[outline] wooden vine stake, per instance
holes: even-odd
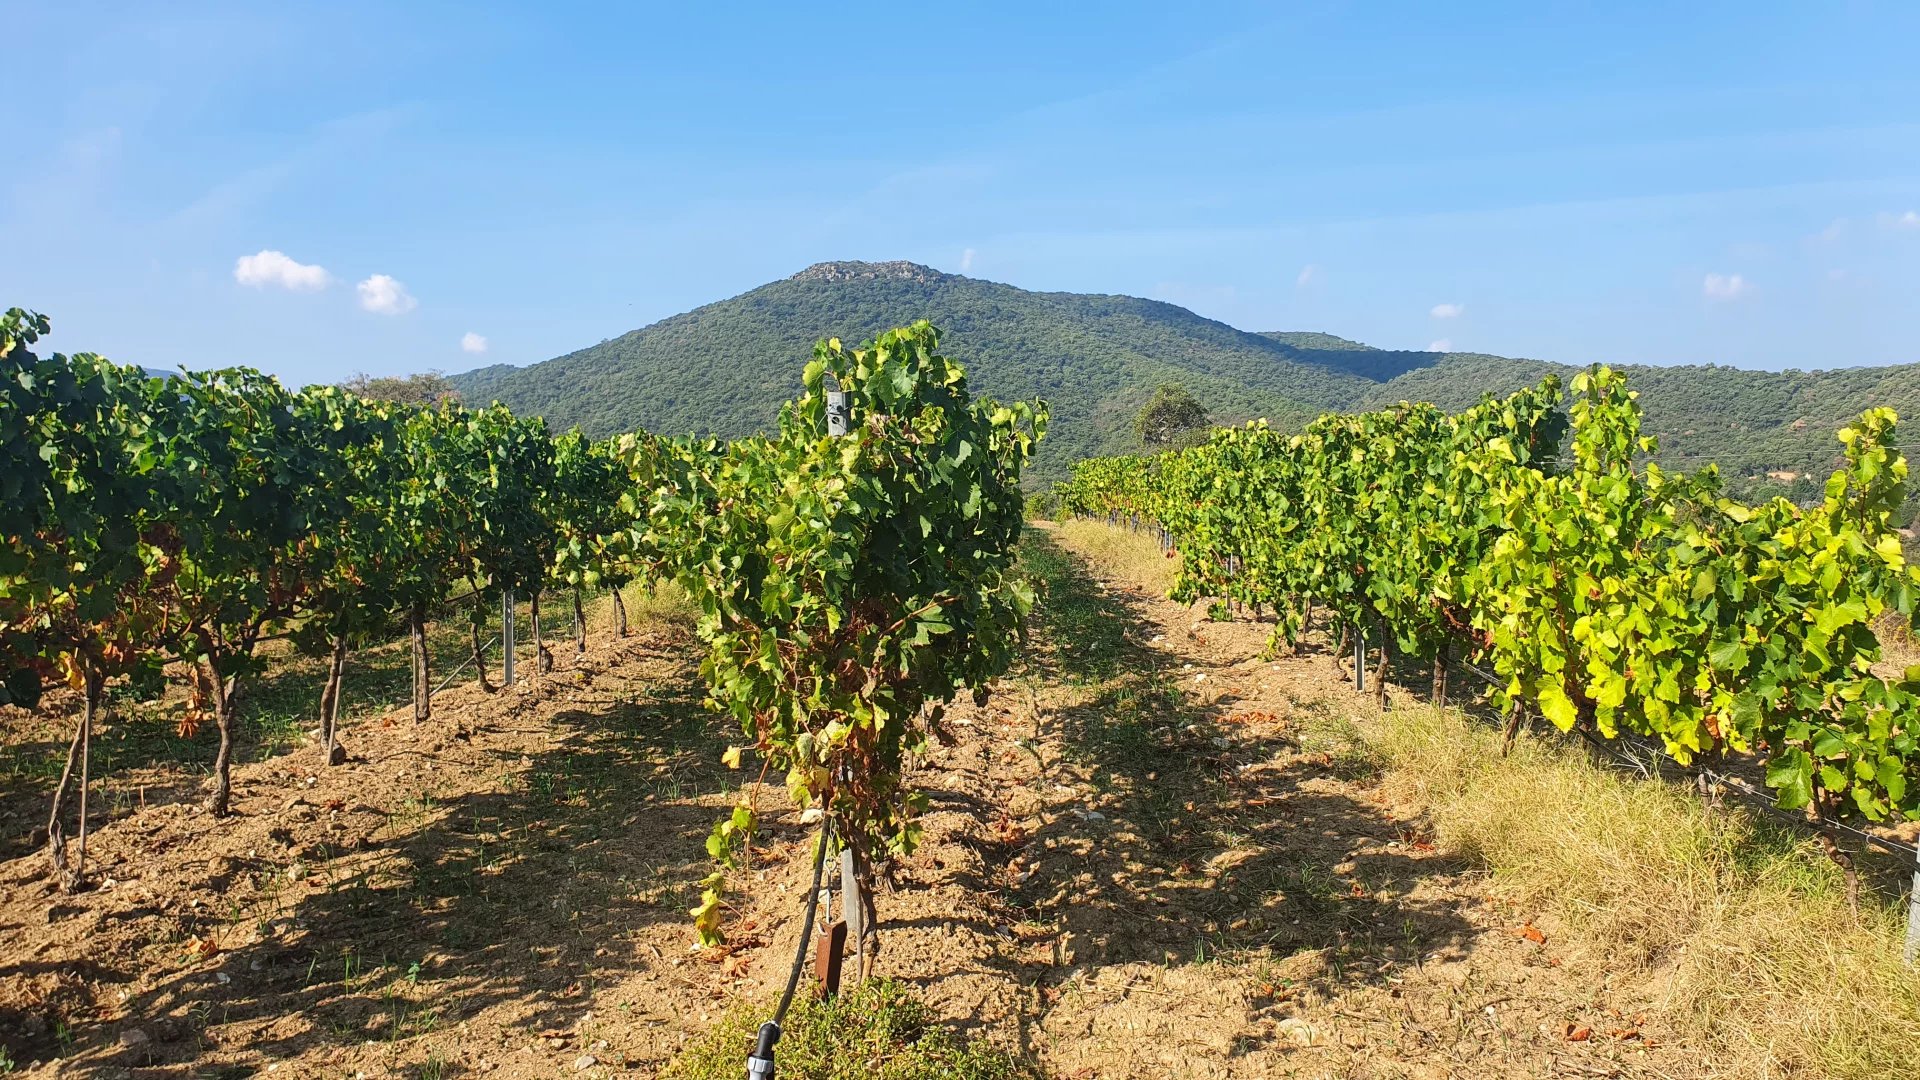
[[[1375,674],[1376,704],[1383,711],[1389,706],[1387,674],[1390,662],[1390,644],[1391,636],[1382,624],[1378,660]]]
[[[840,852],[840,865],[842,908],[842,920],[846,926],[846,940],[852,941],[856,960],[856,975],[863,982],[869,973],[869,954],[872,950],[864,948],[868,926],[865,916],[868,904],[868,898],[863,888],[854,851],[850,846]]]

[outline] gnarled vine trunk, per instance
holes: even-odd
[[[1815,827],[1821,848],[1830,860],[1842,870],[1849,906],[1856,923],[1860,917],[1859,901],[1860,887],[1858,869],[1851,855],[1839,847],[1827,815],[1824,813],[1823,802],[1838,802],[1826,791],[1816,787],[1806,811],[1809,822]]]
[[[863,982],[874,974],[879,951],[879,940],[877,934],[877,907],[875,899],[875,876],[866,836],[849,837],[848,846],[852,854],[859,895],[859,938],[850,944],[858,957],[858,977]]]
[[[348,649],[346,636],[337,634],[333,638],[329,669],[320,704],[321,740],[324,759],[329,766],[339,766],[347,761],[346,750],[339,744],[337,730],[341,692]]]
[[[615,621],[615,631],[617,637],[623,638],[628,635],[628,618],[622,595],[621,589],[617,587],[612,590],[612,598]]]
[[[72,893],[83,887],[88,826],[88,793],[90,785],[90,752],[91,732],[103,699],[104,679],[97,671],[90,670],[85,673],[84,702],[60,781],[54,794],[48,824],[48,849],[59,887],[65,892]],[[77,763],[79,774],[79,811],[74,858],[70,866],[68,859],[63,818]]]
[[[1377,667],[1375,673],[1375,690],[1377,706],[1384,711],[1389,706],[1387,677],[1391,656],[1390,649],[1391,635],[1383,622],[1379,628],[1380,638]]]
[[[553,657],[544,644],[540,610],[541,591],[535,589],[530,598],[530,618],[532,625],[536,674],[545,674],[551,671],[553,664]]]
[[[215,759],[211,791],[204,804],[205,809],[217,817],[226,817],[230,812],[231,790],[230,771],[233,749],[234,714],[235,708],[234,687],[223,672],[216,655],[209,655],[204,661],[206,670],[208,693],[211,699],[219,741]]]
[[[479,684],[485,693],[493,693],[497,689],[489,678],[484,658],[484,646],[482,638],[485,621],[487,600],[477,586],[474,591],[474,608],[470,615],[471,661],[475,668]]]
[[[1510,707],[1509,714],[1503,732],[1501,757],[1508,756],[1527,720],[1527,708],[1521,700],[1515,700]]]
[[[573,591],[572,599],[573,611],[573,625],[576,655],[584,655],[586,648],[586,623],[581,589],[576,586]]]

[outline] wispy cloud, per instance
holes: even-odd
[[[960,273],[965,274],[971,270],[975,255],[975,249],[970,248],[966,248],[962,254],[959,265],[959,269]]]
[[[297,292],[309,292],[324,289],[332,280],[331,276],[322,266],[300,263],[279,250],[263,250],[255,254],[242,256],[236,260],[233,272],[235,282],[255,288],[277,287]]]
[[[1879,216],[1879,220],[1882,227],[1892,229],[1913,229],[1920,228],[1920,211],[1910,210],[1900,213],[1884,213]]]
[[[335,118],[311,128],[304,139],[287,153],[255,164],[214,184],[191,202],[166,217],[164,224],[175,228],[196,231],[258,211],[293,178],[317,164],[324,163],[348,151],[362,155],[421,111],[418,106],[406,105],[379,108]]]
[[[469,331],[464,334],[460,341],[460,347],[465,352],[475,354],[485,353],[488,349],[488,342],[486,337],[477,333]]]
[[[417,307],[417,300],[408,292],[403,283],[386,274],[375,274],[357,284],[360,306],[365,310],[381,314],[396,315],[407,313]]]
[[[1715,300],[1733,300],[1749,292],[1751,287],[1744,277],[1738,273],[1732,274],[1708,273],[1703,280],[1703,292],[1706,297]]]
[[[1430,315],[1437,319],[1452,319],[1464,314],[1466,309],[1463,304],[1443,303],[1430,308]]]
[[[1300,270],[1296,278],[1296,286],[1302,288],[1308,287],[1320,281],[1323,275],[1322,269],[1316,264],[1308,264]]]
[[[62,141],[44,163],[20,161],[24,151],[8,166],[8,183],[0,188],[0,222],[15,214],[21,220],[50,221],[70,216],[98,217],[98,201],[120,165],[123,137],[118,126],[84,131]]]
[[[1443,338],[1428,343],[1425,351],[1441,353],[1451,352],[1453,347],[1451,340]]]

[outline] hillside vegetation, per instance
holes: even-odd
[[[1053,408],[1055,438],[1041,454],[1056,470],[1081,457],[1131,448],[1131,416],[1159,383],[1180,381],[1205,403],[1217,419],[1229,422],[1265,415],[1287,423],[1303,422],[1329,402],[1350,400],[1369,388],[1367,380],[1342,369],[1293,359],[1288,346],[1206,319],[1171,304],[1129,297],[1034,292],[943,273],[909,263],[824,263],[779,281],[529,368],[494,366],[454,377],[467,401],[499,400],[563,426],[578,424],[590,432],[695,430],[732,438],[762,430],[780,402],[794,394],[795,360],[806,357],[821,336],[863,342],[910,311],[942,328],[943,349],[966,366],[970,380],[1001,399],[1045,397]]]
[[[943,330],[942,349],[966,365],[971,384],[1000,399],[1047,398],[1054,425],[1031,475],[1056,480],[1074,459],[1137,448],[1132,417],[1157,386],[1182,383],[1225,425],[1261,416],[1288,430],[1324,411],[1364,409],[1404,400],[1424,400],[1455,411],[1489,391],[1504,394],[1576,370],[1569,365],[1480,354],[1383,350],[1325,333],[1248,333],[1168,303],[1126,296],[1034,292],[902,262],[833,262],[524,369],[499,364],[452,377],[470,404],[493,400],[599,436],[640,428],[662,432],[701,431],[728,437],[764,430],[779,402],[794,394],[796,364],[823,335],[863,342],[882,329],[926,317]],[[1763,373],[1720,366],[1617,366],[1643,394],[1647,431],[1662,438],[1663,460],[1686,467],[1719,462],[1741,496],[1782,493],[1811,497],[1837,460],[1830,433],[1868,406],[1892,406],[1908,417],[1920,416],[1920,365]]]
[[[1748,494],[1786,494],[1797,499],[1814,497],[1841,458],[1831,434],[1868,407],[1891,406],[1905,419],[1920,418],[1920,365],[1846,368],[1824,371],[1756,371],[1713,365],[1668,367],[1630,365],[1618,367],[1637,391],[1645,408],[1644,429],[1660,438],[1662,462],[1689,470],[1717,462],[1736,491]],[[1580,369],[1567,365],[1480,355],[1453,354],[1373,388],[1359,404],[1372,409],[1405,400],[1428,401],[1446,410],[1458,410],[1476,402],[1483,391],[1504,395],[1534,384],[1549,373],[1568,379]]]

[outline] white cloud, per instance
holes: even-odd
[[[1703,292],[1706,297],[1716,300],[1731,300],[1739,297],[1750,291],[1750,284],[1739,274],[1724,275],[1717,273],[1707,273],[1703,281]]]
[[[487,352],[488,346],[488,341],[486,337],[477,333],[469,331],[464,334],[460,341],[460,347],[464,352],[478,354]]]
[[[360,306],[367,311],[391,315],[403,314],[417,308],[417,300],[408,292],[403,284],[389,275],[375,274],[357,284]]]
[[[1815,235],[1816,239],[1823,242],[1831,243],[1838,240],[1848,230],[1850,223],[1847,218],[1841,217],[1834,220],[1825,228]]]
[[[1435,319],[1452,319],[1464,314],[1465,306],[1461,304],[1443,303],[1432,307],[1429,314]]]
[[[1300,270],[1296,278],[1296,287],[1305,288],[1318,282],[1322,276],[1322,269],[1316,264],[1308,264]]]
[[[236,261],[233,274],[238,283],[256,288],[264,288],[271,285],[298,292],[316,291],[325,288],[333,279],[322,266],[302,264],[278,250],[263,250],[256,254],[239,257]]]
[[[1920,211],[1908,210],[1900,214],[1884,213],[1879,216],[1879,221],[1883,227],[1893,229],[1901,229],[1920,228]]]
[[[1425,351],[1431,352],[1442,353],[1451,352],[1453,347],[1450,339],[1443,338],[1430,342],[1427,346]]]
[[[968,248],[963,251],[959,266],[960,272],[963,274],[970,272],[975,256],[975,249]]]

